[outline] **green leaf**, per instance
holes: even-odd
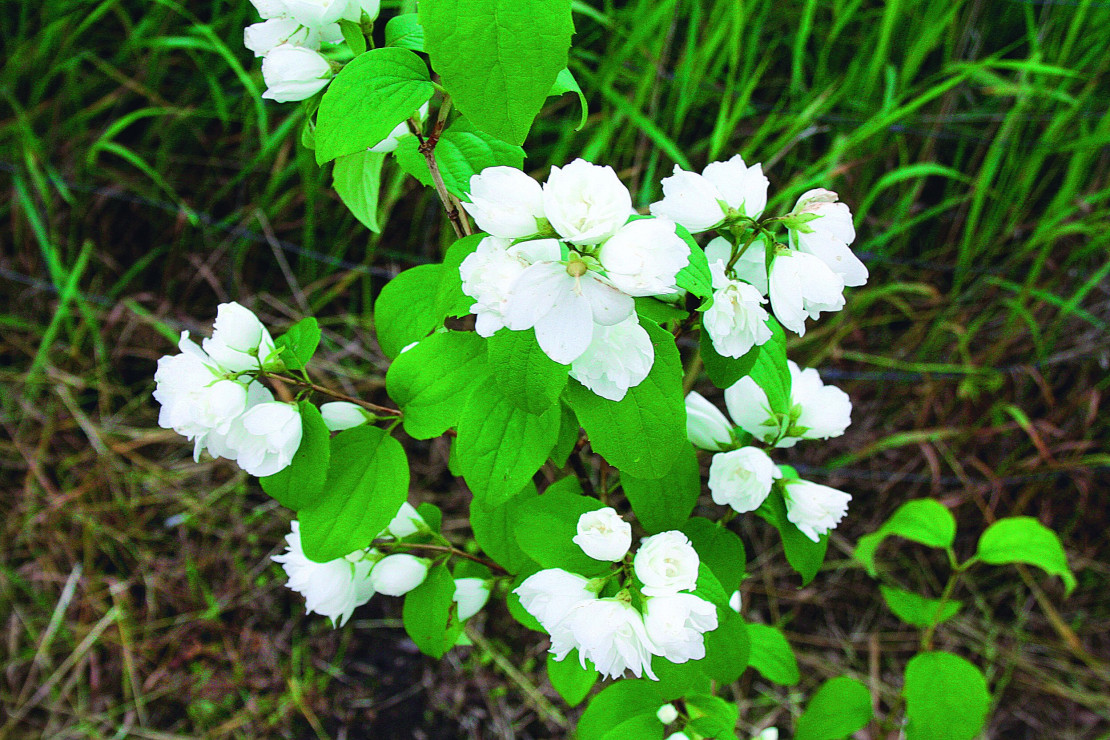
[[[550,96],[559,96],[567,92],[573,92],[577,94],[580,103],[581,113],[579,124],[574,130],[579,131],[586,125],[588,117],[588,106],[586,97],[574,76],[569,69],[566,68],[558,73],[554,84],[548,94]]]
[[[263,490],[285,507],[297,511],[310,505],[318,498],[324,487],[328,472],[330,456],[330,434],[317,407],[309,401],[301,401],[298,405],[302,426],[302,439],[290,465],[277,473],[260,479]]]
[[[445,187],[449,193],[463,199],[468,199],[471,177],[486,168],[496,166],[506,166],[521,170],[525,154],[522,148],[508,143],[475,128],[467,119],[459,117],[443,133],[435,146],[434,155]],[[426,186],[433,186],[433,180],[424,154],[419,151],[419,142],[416,137],[405,137],[399,142],[394,154],[402,168]]]
[[[1021,563],[1037,566],[1051,575],[1061,576],[1065,584],[1065,593],[1070,595],[1076,585],[1076,580],[1068,565],[1066,555],[1057,535],[1034,518],[1022,516],[999,519],[981,535],[975,555],[980,561],[995,565]]]
[[[559,432],[556,443],[549,457],[555,467],[560,468],[565,466],[579,439],[581,429],[573,410],[564,403],[560,403],[561,412]]]
[[[702,737],[709,738],[725,737],[734,738],[736,725],[739,719],[739,709],[735,703],[728,702],[710,694],[694,694],[686,697],[686,707],[692,719],[688,727]]]
[[[481,129],[497,137],[516,144],[522,143],[561,71],[566,68],[573,26],[570,0],[532,0],[526,4],[515,0],[424,0],[419,7],[420,20],[425,32],[425,44],[433,67],[451,95],[458,110]]]
[[[679,527],[691,541],[702,563],[709,567],[721,585],[726,594],[726,599],[738,588],[746,573],[746,556],[742,540],[733,532],[721,524],[702,517],[694,517]]]
[[[374,233],[380,233],[381,229],[377,212],[379,197],[382,164],[386,155],[382,153],[367,151],[362,151],[342,156],[336,159],[333,170],[333,186],[346,206],[359,221]]]
[[[280,353],[280,357],[286,368],[293,370],[302,369],[309,363],[317,348],[321,337],[321,333],[317,321],[314,317],[306,317],[293,325],[280,337],[275,342],[275,346]]]
[[[777,414],[789,415],[792,406],[791,395],[791,377],[787,360],[785,331],[773,316],[768,318],[767,325],[772,330],[772,337],[760,347],[760,352],[756,355],[750,373],[753,380],[766,393],[771,410]]]
[[[442,511],[436,506],[429,502],[423,502],[416,508],[417,512],[427,525],[433,532],[440,532],[442,524]],[[455,566],[457,567],[463,563],[470,563],[470,561],[462,561]]]
[[[379,345],[388,358],[396,358],[404,347],[425,337],[442,324],[445,317],[437,311],[437,299],[443,266],[437,263],[418,266],[402,272],[385,285],[374,305],[374,321]]]
[[[686,707],[689,714],[693,719],[688,723],[687,727],[701,737],[710,738],[726,737],[735,738],[735,728],[739,718],[739,709],[736,704],[709,694],[693,694],[685,698]]]
[[[516,542],[515,533],[522,506],[538,496],[535,486],[529,482],[522,491],[506,501],[491,508],[483,508],[475,501],[470,508],[470,522],[476,544],[492,559],[511,573],[518,573],[533,562]]]
[[[634,298],[635,308],[638,315],[655,323],[661,325],[671,321],[682,321],[689,315],[688,311],[677,305],[648,296]]]
[[[819,541],[815,543],[799,530],[788,518],[780,487],[776,486],[765,501],[755,513],[774,526],[779,531],[787,559],[792,568],[802,576],[803,585],[808,584],[815,576],[824,561],[828,543],[828,535],[821,535]]]
[[[400,443],[381,429],[364,425],[341,432],[331,440],[330,464],[322,495],[310,506],[300,509],[298,513],[302,543],[306,557],[317,562],[328,562],[365,547],[388,525],[406,499],[409,485],[409,472],[406,455]]]
[[[488,357],[493,376],[503,395],[520,408],[533,414],[542,413],[556,403],[568,379],[569,366],[560,364],[550,359],[538,345],[533,330],[517,331],[502,329],[488,340]]]
[[[630,389],[621,401],[616,402],[601,398],[575,381],[569,383],[565,397],[588,434],[593,450],[623,472],[644,479],[661,478],[671,469],[682,450],[687,447],[685,409],[682,391],[683,373],[678,351],[672,336],[653,322],[641,318],[641,323],[654,344],[655,358],[651,371],[642,383]]]
[[[510,498],[522,489],[545,462],[555,443],[559,431],[560,413],[558,407],[551,407],[541,414],[531,414],[521,409],[503,395],[498,388],[488,384],[472,392],[458,422],[457,459],[463,476],[481,506],[492,507]]]
[[[687,520],[701,493],[700,467],[692,446],[687,442],[679,452],[671,469],[660,478],[648,479],[638,478],[626,472],[621,474],[621,485],[638,519],[648,533],[655,533],[680,528]]]
[[[362,32],[360,24],[346,19],[341,19],[338,22],[344,40],[347,44],[355,57],[367,51],[367,44],[366,39]]]
[[[726,607],[717,607],[719,625],[717,629],[705,634],[706,657],[694,663],[712,679],[724,684],[733,683],[743,672],[749,663],[751,645],[747,626],[739,614]]]
[[[747,625],[751,646],[749,664],[769,680],[777,684],[791,686],[797,684],[800,679],[799,669],[792,649],[783,634],[774,627],[753,623]]]
[[[550,486],[542,495],[530,499],[521,505],[517,514],[514,536],[521,549],[532,559],[545,568],[560,568],[587,576],[607,571],[612,567],[612,563],[599,561],[587,556],[577,544],[572,541],[577,532],[577,521],[582,514],[602,508],[602,503],[597,499]]]
[[[416,13],[404,13],[391,18],[386,24],[384,33],[386,46],[406,49],[417,52],[424,52],[424,32]]]
[[[919,653],[907,664],[903,694],[906,700],[907,725],[905,729],[907,740],[973,740],[984,726],[991,699],[985,679],[977,667],[955,655],[942,652]]]
[[[592,667],[582,668],[577,650],[572,650],[563,660],[557,661],[551,653],[547,653],[547,671],[549,680],[554,688],[569,706],[574,707],[583,701],[599,677],[598,671]]]
[[[881,584],[880,589],[883,599],[894,614],[904,622],[915,626],[926,627],[944,622],[956,615],[962,606],[962,602],[949,599],[942,606],[940,600],[927,598],[914,593],[887,586]]]
[[[713,293],[712,278],[705,252],[697,243],[686,228],[676,223],[676,233],[686,243],[690,250],[688,264],[677,273],[676,278],[677,285],[692,294],[704,299],[711,298]]]
[[[871,697],[867,688],[859,682],[845,677],[836,677],[825,682],[812,698],[797,723],[795,740],[841,740],[866,726],[872,717]]]
[[[653,728],[657,735],[662,735],[662,728],[655,715],[659,708],[669,700],[660,691],[656,683],[648,679],[624,679],[611,684],[593,697],[579,720],[576,733],[577,740],[612,740],[638,738],[652,736],[641,734],[618,734],[613,731],[622,723],[641,717],[655,722]]]
[[[462,628],[452,608],[455,587],[454,580],[446,566],[440,564],[431,567],[423,583],[405,596],[402,614],[403,624],[406,632],[423,653],[435,658],[441,658],[455,643]]]
[[[361,151],[374,146],[386,139],[396,126],[410,117],[433,95],[435,88],[431,82],[425,62],[411,50],[392,47],[369,50],[349,62],[330,83],[323,97],[318,114],[315,138],[317,163],[322,164],[337,157]]]
[[[907,502],[898,508],[886,522],[875,532],[860,539],[853,556],[862,563],[872,577],[876,576],[874,555],[878,547],[887,536],[896,535],[927,546],[939,548],[952,548],[956,530],[956,523],[950,512],[940,503],[932,499],[920,499]]]
[[[708,333],[703,330],[700,335],[699,346],[702,362],[708,376],[715,386],[722,389],[728,389],[743,377],[750,374],[761,351],[761,346],[754,347],[739,358],[724,357],[717,352]]]
[[[402,422],[406,432],[416,439],[431,439],[458,425],[472,392],[485,386],[490,372],[486,357],[485,340],[471,332],[446,332],[433,334],[396,358],[386,373],[386,390],[403,412]]]
[[[444,256],[441,275],[435,302],[435,314],[445,317],[459,317],[469,315],[474,299],[463,293],[460,267],[465,258],[475,251],[478,245],[487,235],[479,233],[457,239],[448,249]]]

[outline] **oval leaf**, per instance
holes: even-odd
[[[1065,593],[1070,595],[1077,582],[1067,563],[1067,557],[1057,535],[1032,517],[1011,517],[998,520],[987,529],[980,538],[976,555],[983,562],[997,565],[1002,564],[1023,563],[1039,567],[1051,575],[1061,576],[1065,584]]]
[[[927,546],[941,548],[950,548],[954,542],[956,523],[950,512],[940,503],[931,499],[921,499],[907,502],[898,508],[894,513],[878,530],[860,539],[854,554],[855,558],[865,565],[869,574],[874,577],[876,573],[874,558],[875,551],[884,539],[891,535],[896,535]]]
[[[797,724],[795,740],[840,740],[863,728],[872,718],[871,698],[868,689],[858,681],[844,677],[836,677],[826,682],[813,696]]]
[[[905,697],[907,721],[906,734],[907,740],[971,740],[978,735],[985,722],[991,699],[985,680],[978,668],[958,656],[942,652],[929,652],[916,655],[907,665],[903,693]]]
[[[784,635],[774,627],[758,624],[748,624],[747,627],[751,645],[749,664],[769,680],[780,685],[794,686],[800,679],[799,669],[793,652]]]

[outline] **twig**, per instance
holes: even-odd
[[[434,544],[396,542],[383,540],[371,543],[371,547],[377,548],[389,546],[393,549],[407,548],[427,550],[433,552],[444,552],[480,564],[503,574],[509,574],[506,569],[493,562],[450,546]]]
[[[454,204],[447,190],[434,155],[434,150],[445,127],[447,118],[452,105],[450,96],[446,96],[440,106],[437,119],[429,135],[425,138],[419,131],[415,131],[420,141],[419,150],[424,156],[432,178],[435,189],[451,223],[457,237],[461,238],[472,233],[469,222],[462,214],[462,210]]]
[[[402,417],[403,413],[399,410],[371,403],[317,384],[286,376],[273,374],[266,374],[267,378],[280,381],[317,392],[340,400],[355,404],[374,412],[396,417]]]

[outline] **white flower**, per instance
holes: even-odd
[[[189,339],[188,331],[182,333],[179,345],[182,354],[160,357],[154,378],[157,386],[152,396],[161,404],[158,422],[160,427],[171,429],[194,442],[194,459],[198,460],[211,434],[225,434],[247,407],[248,392],[246,385],[225,378],[227,372],[208,356],[202,349]]]
[[[703,313],[702,325],[709,335],[716,353],[724,357],[739,358],[756,346],[762,345],[773,336],[766,323],[769,316],[760,304],[767,302],[754,286],[725,277],[725,264],[718,261],[710,264],[714,292],[712,305]]]
[[[281,102],[293,102],[309,98],[328,84],[333,74],[331,66],[327,59],[311,49],[286,44],[282,44],[270,50],[263,59],[262,72],[267,88],[262,97]]]
[[[775,727],[768,727],[752,740],[779,740],[779,730]]]
[[[768,455],[757,447],[744,447],[739,449],[714,455],[711,463],[708,484],[714,502],[720,505],[728,505],[741,514],[758,509],[770,493],[774,480],[781,477],[781,473]]]
[[[705,657],[704,633],[716,629],[718,625],[717,609],[712,603],[691,594],[675,594],[648,598],[645,603],[644,621],[647,632],[656,649],[655,653],[674,663],[680,663]]]
[[[203,350],[224,369],[234,372],[258,370],[260,365],[270,370],[276,364],[275,347],[273,339],[254,313],[236,302],[220,304],[217,308],[217,316],[214,324],[212,337],[202,340]]]
[[[781,448],[793,447],[801,439],[826,439],[842,435],[850,423],[851,403],[847,394],[834,386],[823,384],[817,371],[811,368],[803,370],[791,360],[787,360],[791,379],[791,416],[795,419],[786,430],[782,429],[779,421],[772,412],[766,393],[749,377],[745,377],[725,391],[725,402],[732,419],[743,429],[765,443]]]
[[[768,273],[764,240],[758,237],[741,253],[733,264],[732,273],[735,278],[751,285],[757,289],[762,296],[766,296],[769,290],[768,281]],[[715,262],[721,262],[727,265],[731,259],[733,246],[724,237],[716,237],[706,245],[705,250],[708,262],[711,266]]]
[[[611,506],[600,509],[583,513],[579,518],[577,524],[577,534],[572,539],[589,557],[599,560],[616,562],[621,560],[631,547],[631,526]]]
[[[215,456],[234,460],[245,472],[258,477],[265,477],[280,471],[290,464],[301,442],[303,431],[301,418],[296,405],[274,401],[272,393],[258,383],[252,383],[248,390],[246,411],[237,417],[226,434],[214,433],[208,439],[208,450]]]
[[[722,412],[696,391],[692,391],[685,397],[685,405],[687,416],[687,434],[689,441],[699,448],[715,451],[722,449],[732,443],[732,426]]]
[[[593,245],[601,243],[616,233],[626,222],[633,212],[630,194],[611,167],[594,165],[580,158],[561,168],[553,166],[543,189],[543,210],[552,227],[566,240],[576,245]]]
[[[729,600],[729,606],[735,613],[740,613],[742,606],[742,596],[740,590],[734,591]]]
[[[686,733],[682,731],[678,731],[667,736],[666,740],[691,740],[690,736]]]
[[[401,121],[390,133],[387,137],[377,144],[369,148],[368,151],[378,153],[388,153],[396,150],[401,140],[409,136],[414,136],[409,126],[407,121]],[[415,115],[418,120],[422,121],[427,117],[429,110],[429,103],[424,103],[418,110]]]
[[[372,22],[378,17],[380,10],[380,0],[349,0],[346,8],[342,16],[344,19],[360,24],[364,12]]]
[[[546,569],[529,576],[513,591],[519,596],[522,607],[530,614],[550,633],[573,608],[582,602],[597,599],[596,593],[588,588],[589,580],[579,575],[560,569]]]
[[[820,259],[806,252],[785,249],[778,251],[772,262],[769,277],[769,293],[773,311],[780,324],[801,336],[805,335],[805,318],[818,318],[821,312],[839,311],[845,305],[843,280]]]
[[[468,619],[476,614],[486,603],[490,596],[490,587],[488,582],[480,578],[469,577],[455,579],[455,590],[452,598],[458,605],[458,618],[460,622]]]
[[[281,564],[289,580],[287,586],[305,597],[307,613],[318,613],[331,619],[335,627],[342,626],[356,607],[366,603],[375,593],[369,578],[372,563],[364,558],[366,551],[358,550],[345,557],[322,563],[309,560],[303,552],[299,531],[299,522],[295,520],[291,523],[291,533],[286,536],[287,547],[286,552],[273,556],[272,560]]]
[[[401,506],[398,512],[387,526],[385,531],[379,536],[389,535],[395,538],[400,539],[419,532],[422,528],[427,529],[426,524],[415,508],[406,501]]]
[[[676,708],[673,704],[668,703],[661,706],[657,711],[656,716],[660,723],[666,725],[675,721],[678,717],[678,712]]]
[[[850,210],[846,204],[837,201],[837,193],[823,189],[813,189],[803,194],[798,200],[791,215],[812,214],[818,217],[807,222],[802,229],[789,229],[790,246],[819,258],[835,273],[840,276],[846,286],[852,287],[864,285],[868,278],[868,269],[854,254],[849,247],[856,235]]]
[[[244,45],[258,57],[263,57],[272,49],[282,44],[318,49],[320,44],[320,33],[309,28],[290,17],[268,19],[263,22],[250,25],[244,31]]]
[[[748,168],[739,154],[727,161],[708,163],[701,175],[683,170],[676,164],[673,174],[662,181],[664,199],[650,206],[651,214],[666,217],[684,226],[692,233],[698,233],[718,225],[728,214],[728,208],[752,218],[758,218],[766,206],[768,182],[759,163]]]
[[[317,28],[336,22],[349,11],[350,4],[349,0],[283,0],[288,13],[300,23],[308,27]]]
[[[329,431],[341,431],[367,423],[370,419],[370,415],[361,407],[353,403],[342,401],[328,402],[320,406],[320,412],[325,425]]]
[[[634,558],[634,572],[643,585],[642,591],[645,596],[664,596],[696,588],[700,559],[688,538],[681,531],[673,530],[657,534],[644,539]]]
[[[506,313],[514,286],[527,267],[536,261],[554,262],[560,259],[559,241],[552,239],[534,240],[514,245],[507,239],[492,236],[482,239],[474,252],[467,256],[459,266],[463,292],[476,301],[469,309],[476,317],[476,331],[480,336],[489,337],[506,326]]]
[[[543,205],[543,191],[539,183],[518,169],[505,166],[487,167],[470,178],[469,193],[470,202],[462,203],[463,208],[473,217],[479,229],[493,236],[509,239],[516,239],[534,236],[539,230],[539,222],[544,218]]]
[[[798,479],[784,481],[783,491],[787,512],[787,517],[804,534],[814,542],[818,542],[821,535],[836,527],[846,513],[852,497],[846,493],[830,487]]]
[[[617,324],[610,326],[594,325],[591,342],[585,351],[572,362],[570,375],[598,395],[609,400],[620,401],[630,388],[638,385],[649,375],[654,359],[654,347],[645,329],[639,324],[637,316],[633,314]]]
[[[842,435],[850,424],[851,404],[849,396],[843,391],[835,386],[823,384],[817,370],[812,368],[802,369],[792,361],[787,361],[791,377],[791,401],[800,411],[793,425],[801,431],[801,439],[827,439]]]
[[[429,561],[406,553],[399,553],[386,556],[375,564],[370,572],[370,580],[376,591],[391,596],[401,596],[416,588],[425,580],[428,570]]]
[[[265,19],[279,18],[288,15],[288,10],[283,0],[250,0],[261,17]]]
[[[515,331],[534,328],[538,344],[551,359],[562,364],[570,364],[587,350],[593,337],[595,325],[612,326],[633,315],[634,303],[632,298],[618,290],[602,276],[588,270],[585,262],[572,258],[566,263],[555,261],[538,262],[527,267],[512,286],[509,300],[504,312],[506,326]],[[545,240],[557,244],[556,240]]]
[[[638,219],[623,226],[611,237],[603,243],[598,253],[598,259],[608,278],[617,288],[631,296],[650,296],[676,293],[680,290],[676,284],[676,276],[689,262],[690,248],[682,238],[676,233],[674,223],[665,219],[654,218],[650,219]]]
[[[551,651],[557,660],[563,660],[572,649],[578,649],[581,666],[585,668],[588,659],[604,677],[619,678],[629,669],[637,678],[644,674],[654,680],[658,680],[651,668],[651,658],[655,648],[647,633],[642,615],[627,602],[618,598],[604,598],[582,602],[573,608],[555,627],[551,634]]]

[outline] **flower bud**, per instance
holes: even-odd
[[[480,578],[469,577],[455,579],[455,591],[452,599],[458,604],[458,618],[460,622],[468,619],[476,614],[488,601],[490,594],[490,587],[488,582]]]
[[[361,407],[353,403],[341,401],[324,403],[319,409],[324,422],[329,431],[341,431],[364,424],[371,420],[371,416]]]
[[[814,542],[819,542],[820,535],[825,534],[836,526],[845,515],[852,497],[846,493],[830,487],[798,479],[784,481],[783,493],[787,511],[787,517],[804,534]]]
[[[262,61],[262,72],[267,88],[262,97],[281,102],[293,102],[307,99],[326,86],[333,75],[330,63],[318,53],[310,49],[285,44],[272,48]]]
[[[584,513],[579,518],[577,524],[577,533],[573,540],[588,556],[597,560],[610,561],[618,561],[622,559],[631,545],[631,525],[622,519],[612,507],[607,507]]]
[[[668,703],[663,705],[657,710],[656,717],[662,724],[666,725],[675,721],[678,717],[678,712],[673,704]]]
[[[387,555],[374,566],[370,573],[370,581],[377,592],[392,596],[401,596],[418,587],[426,578],[428,570],[428,561],[406,553]]]
[[[254,313],[235,301],[218,305],[212,337],[203,340],[202,345],[206,353],[221,366],[230,372],[242,372],[261,368],[272,369],[276,363],[275,345],[272,337]]]
[[[692,391],[684,398],[687,415],[687,434],[689,441],[699,448],[714,451],[721,450],[732,443],[732,426],[722,412],[696,391]]]
[[[385,532],[394,537],[400,539],[416,533],[422,528],[427,529],[427,525],[414,507],[406,501],[401,506],[398,512],[388,525]]]

